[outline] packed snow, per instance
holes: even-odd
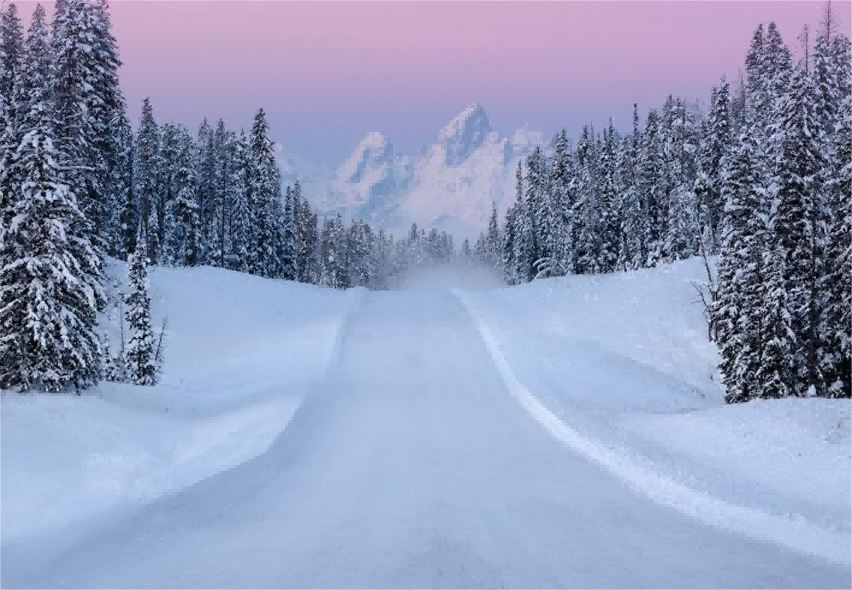
[[[166,367],[161,384],[152,388],[104,384],[84,397],[5,395],[2,404],[3,585],[7,587],[613,587],[848,587],[850,583],[850,413],[848,400],[802,399],[724,406],[714,351],[691,282],[704,276],[700,261],[691,260],[654,269],[606,276],[548,279],[513,288],[496,288],[491,271],[445,269],[406,278],[395,292],[336,291],[211,269],[154,269],[151,274],[154,320],[169,315]]]

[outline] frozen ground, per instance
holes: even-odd
[[[458,292],[412,280],[409,291],[385,293],[334,292],[205,269],[154,272],[154,294],[172,323],[166,378],[158,388],[110,387],[85,398],[4,397],[2,409],[3,586],[120,587],[850,587],[849,402],[799,400],[728,407],[722,404],[714,357],[688,279],[701,277],[701,267],[691,261],[661,269],[608,277],[553,279],[518,288]]]

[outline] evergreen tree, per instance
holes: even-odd
[[[136,139],[134,178],[136,185],[134,193],[139,200],[139,228],[146,241],[146,254],[151,261],[157,263],[159,249],[159,219],[165,216],[159,210],[163,202],[162,194],[161,171],[162,164],[160,131],[153,115],[153,111],[149,98],[143,100],[141,117]]]
[[[249,270],[250,250],[256,240],[252,223],[252,211],[249,199],[249,191],[248,182],[250,166],[249,159],[249,149],[245,135],[242,131],[240,136],[231,143],[231,150],[230,159],[234,162],[232,183],[231,229],[230,241],[231,249],[231,268],[244,272]]]
[[[518,284],[519,280],[515,255],[516,249],[516,235],[517,231],[516,224],[515,205],[508,208],[506,212],[504,229],[503,234],[503,261],[504,279],[508,285]]]
[[[108,201],[106,190],[109,178],[116,162],[109,139],[124,103],[118,85],[117,69],[120,65],[115,40],[111,35],[108,11],[105,1],[91,2],[87,0],[65,0],[56,3],[53,22],[52,53],[54,61],[52,91],[54,102],[56,125],[54,131],[58,152],[66,159],[60,163],[65,181],[75,193],[90,224],[89,230],[98,249],[107,241],[104,233],[106,225]]]
[[[635,269],[643,267],[648,259],[648,246],[651,240],[646,200],[644,198],[641,170],[642,143],[643,139],[639,124],[638,107],[634,102],[633,115],[633,128],[631,136],[625,142],[619,163],[621,187],[623,245],[622,257],[625,269]]]
[[[113,250],[110,246],[115,243],[118,225],[115,215],[122,205],[123,193],[129,180],[125,175],[127,168],[127,147],[121,134],[114,131],[126,123],[126,102],[120,87],[118,71],[121,65],[117,42],[112,33],[112,24],[107,0],[90,0],[85,9],[91,20],[92,43],[91,49],[94,84],[88,102],[92,118],[93,150],[89,157],[95,179],[95,189],[91,194],[93,201],[93,211],[90,215],[95,233],[108,251]]]
[[[273,270],[280,264],[276,250],[276,244],[279,240],[278,235],[283,216],[275,216],[275,209],[281,210],[280,201],[276,204],[276,195],[280,193],[272,143],[268,136],[269,129],[264,110],[260,109],[254,119],[250,141],[250,170],[248,186],[249,205],[252,211],[254,241],[248,266],[249,272],[263,276],[273,276]]]
[[[573,255],[572,267],[575,274],[594,274],[600,272],[600,247],[598,199],[596,181],[596,167],[594,150],[590,129],[586,125],[578,142],[576,159],[577,167],[577,185],[576,196],[571,216],[572,221],[571,248]]]
[[[731,156],[730,169],[724,187],[726,206],[719,276],[719,297],[713,310],[715,323],[718,327],[718,341],[722,360],[720,366],[726,388],[726,401],[733,403],[748,401],[758,394],[759,388],[755,379],[760,367],[762,339],[762,293],[763,255],[767,237],[764,219],[758,205],[764,197],[758,178],[756,156],[759,152],[754,135],[745,130],[741,135],[737,147]]]
[[[14,156],[14,165],[23,180],[21,190],[11,208],[13,216],[2,244],[0,282],[0,387],[26,389],[35,388],[53,392],[82,388],[96,383],[100,372],[99,339],[95,331],[97,311],[105,304],[104,292],[100,287],[101,259],[90,240],[86,239],[88,223],[72,192],[64,182],[57,162],[61,160],[53,143],[51,110],[46,101],[33,98],[26,118],[36,126],[26,133]]]
[[[731,140],[729,84],[723,76],[718,88],[714,89],[712,100],[712,109],[709,117],[700,165],[704,175],[701,180],[701,199],[698,203],[701,213],[701,225],[709,239],[707,245],[710,252],[718,252],[724,207],[722,196],[722,185],[724,181],[725,165]]]
[[[25,127],[22,120],[24,113],[20,112],[20,98],[22,91],[18,88],[22,73],[25,49],[22,28],[16,4],[10,4],[0,15],[0,245],[12,220],[15,204],[20,197],[20,187],[22,179],[15,176],[13,160]]]
[[[302,197],[301,186],[298,179],[293,186],[294,200],[298,205],[296,212],[296,266],[298,270],[297,280],[306,283],[314,282],[313,278],[315,271],[313,263],[316,231],[315,216],[309,202]]]
[[[532,210],[535,204],[534,197],[535,193],[528,188],[524,190],[525,181],[519,161],[516,177],[516,185],[518,196],[514,213],[515,217],[514,248],[514,274],[520,282],[529,282],[535,277],[535,241]]]
[[[231,141],[231,134],[226,130],[223,120],[219,119],[213,137],[214,187],[214,200],[211,214],[212,220],[210,227],[210,263],[220,267],[224,267],[226,253],[230,251],[228,221],[231,214],[232,193],[234,180],[232,172],[233,164],[230,159],[229,148]]]
[[[825,299],[820,341],[823,347],[820,362],[826,385],[825,394],[830,397],[850,397],[852,393],[852,338],[849,333],[852,322],[852,196],[850,192],[852,181],[852,95],[848,94],[843,97],[837,115],[837,125],[834,137],[835,144],[830,165],[831,172],[827,185],[829,220],[826,249],[826,269],[819,288]]]
[[[130,336],[126,350],[125,364],[129,379],[136,385],[155,385],[157,381],[157,369],[155,361],[155,347],[150,315],[150,298],[148,294],[147,260],[146,251],[146,235],[141,227],[137,246],[128,263],[129,292],[126,297],[126,318],[130,331]]]
[[[799,345],[795,351],[795,363],[798,370],[795,385],[796,395],[806,395],[809,388],[815,393],[820,392],[822,386],[817,357],[819,312],[817,296],[817,205],[818,174],[823,164],[818,142],[813,132],[817,126],[812,107],[814,100],[810,79],[803,70],[797,68],[783,106],[780,144],[781,158],[777,167],[777,176],[773,183],[777,188],[778,203],[774,218],[774,230],[785,257],[785,283],[794,330]]]
[[[616,172],[616,140],[614,127],[611,118],[608,127],[604,133],[603,149],[601,153],[600,170],[599,232],[600,249],[598,263],[601,272],[613,272],[616,268],[620,248],[619,229],[619,219],[622,213],[618,210],[617,203]]]
[[[652,109],[647,116],[639,165],[640,173],[639,186],[643,201],[643,208],[647,217],[647,258],[643,265],[654,265],[662,258],[662,241],[664,237],[665,194],[665,185],[662,173],[665,169],[665,161],[663,151],[662,134],[660,128],[660,119],[658,113]]]
[[[787,293],[784,281],[784,251],[777,246],[766,254],[764,263],[765,271],[765,283],[762,287],[765,297],[763,307],[763,324],[761,334],[762,342],[760,360],[755,380],[756,388],[753,396],[764,399],[789,397],[793,392],[794,360],[793,352],[796,338],[791,325],[791,317],[787,303]]]
[[[298,200],[299,198],[290,187],[286,188],[283,216],[281,240],[281,252],[280,256],[282,272],[282,277],[286,280],[296,280],[298,276],[296,244],[297,238],[296,218],[299,205]]]
[[[196,151],[192,137],[186,129],[180,128],[176,139],[174,174],[172,182],[172,191],[175,196],[169,203],[170,213],[169,217],[174,220],[167,238],[168,257],[172,263],[181,266],[194,266],[199,264],[199,220],[196,190],[197,186],[196,177],[197,167],[195,161]]]
[[[491,215],[489,219],[487,239],[487,264],[492,267],[498,267],[501,263],[501,241],[500,237],[496,203],[492,201],[492,206]]]
[[[557,135],[554,144],[554,152],[550,183],[553,209],[552,232],[553,243],[551,247],[554,259],[551,265],[551,274],[562,275],[566,274],[572,270],[572,258],[570,234],[571,220],[571,212],[573,205],[573,186],[574,178],[570,147],[566,130],[562,129]]]

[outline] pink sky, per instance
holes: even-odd
[[[818,25],[823,7],[821,2],[381,2],[162,2],[113,0],[112,13],[123,60],[122,81],[134,121],[143,97],[150,94],[158,120],[175,120],[195,128],[203,116],[224,118],[229,126],[247,126],[259,105],[268,110],[275,137],[289,149],[326,163],[338,163],[368,131],[383,131],[399,149],[413,150],[431,140],[443,124],[471,102],[483,103],[495,128],[506,133],[526,123],[549,134],[564,125],[574,137],[585,120],[603,124],[610,114],[621,128],[628,126],[634,100],[644,109],[661,104],[668,93],[705,100],[721,73],[736,77],[755,25],[775,19],[786,41],[793,45],[803,24]],[[834,1],[844,29],[849,28],[851,3]]]

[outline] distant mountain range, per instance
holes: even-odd
[[[314,164],[294,155],[281,152],[279,158],[284,184],[292,184],[298,178],[308,199],[322,215],[333,215],[339,212],[347,218],[360,218],[400,236],[405,233],[413,222],[427,228],[436,227],[452,233],[459,242],[466,237],[473,240],[486,226],[493,200],[502,214],[514,199],[516,163],[546,141],[542,132],[522,128],[505,137],[492,129],[487,114],[481,105],[473,103],[441,129],[435,141],[414,155],[397,153],[388,138],[379,132],[371,132],[358,144],[350,157],[337,169]]]

